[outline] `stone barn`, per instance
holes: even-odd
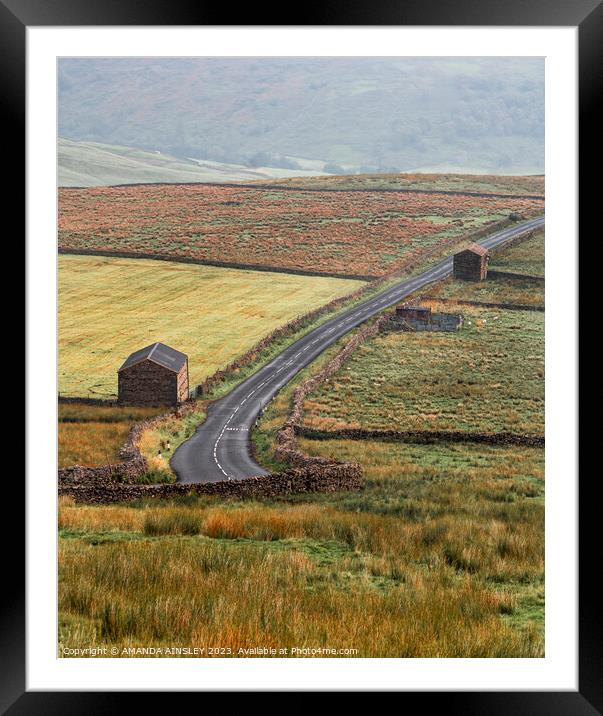
[[[131,354],[118,370],[118,403],[123,404],[154,406],[176,406],[188,399],[188,360],[187,355],[161,343],[157,342]]]
[[[474,243],[465,249],[455,254],[453,258],[453,278],[468,281],[481,281],[486,280],[489,254],[486,248]]]

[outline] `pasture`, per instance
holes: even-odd
[[[545,273],[545,232],[542,230],[537,232],[530,238],[502,250],[495,252],[490,261],[490,267],[497,270],[543,277]]]
[[[330,381],[322,386],[306,400],[304,409],[306,427],[324,430],[349,427],[371,429],[414,430],[446,430],[470,432],[508,432],[544,434],[544,313],[501,310],[431,303],[434,311],[462,312],[466,323],[460,331],[451,333],[391,332],[379,335],[361,346]]]
[[[67,250],[91,249],[106,253],[131,252],[141,256],[159,254],[181,259],[271,267],[283,271],[306,271],[367,278],[402,270],[417,263],[446,243],[508,217],[513,211],[528,217],[544,213],[544,201],[519,196],[508,198],[437,194],[371,191],[311,191],[218,185],[162,185],[59,189],[59,248]]]
[[[533,307],[543,307],[545,303],[545,283],[528,278],[511,278],[499,277],[480,282],[461,282],[450,279],[438,286],[430,295],[436,301],[440,298],[454,301],[465,300],[490,303],[511,304],[516,304]],[[464,313],[466,307],[462,305],[449,305],[444,310]]]
[[[59,392],[64,395],[104,398],[114,398],[117,391],[117,370],[130,352],[159,340],[188,354],[191,387],[245,352],[277,327],[361,286],[361,282],[333,278],[300,276],[280,273],[245,271],[159,261],[64,255],[59,257]]]

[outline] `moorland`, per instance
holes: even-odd
[[[488,300],[476,294],[478,284],[447,282],[435,287],[426,300],[434,307],[465,314],[463,329],[453,334],[384,333],[364,343],[331,379],[306,399],[304,420],[326,428],[322,439],[299,437],[300,447],[306,454],[354,461],[362,466],[365,487],[359,491],[246,500],[194,496],[111,505],[83,505],[61,497],[59,505],[59,648],[95,642],[122,648],[151,642],[220,645],[236,656],[250,645],[352,647],[360,657],[540,657],[544,656],[544,449],[523,444],[499,445],[472,442],[470,433],[508,431],[541,436],[544,424],[543,381],[544,313],[443,302]],[[270,315],[277,298],[298,290],[299,307],[316,295],[316,281],[328,281],[317,305],[358,286],[347,280],[114,258],[63,256],[70,275],[69,262],[92,261],[87,270],[108,266],[119,279],[98,283],[109,290],[128,282],[120,299],[137,310],[154,301],[153,316],[167,310],[172,292],[198,302],[195,312],[166,321],[204,341],[199,317],[216,308],[232,324],[218,347],[235,342],[233,356],[246,348],[245,328],[263,320],[261,334],[287,317]],[[414,246],[436,246],[443,252],[466,239],[453,222],[462,215],[463,229],[485,226],[519,207],[508,200],[468,197],[467,215],[447,211],[449,196],[437,200],[440,224],[411,209],[419,194],[408,194],[408,219],[443,227],[452,234],[417,233]],[[342,338],[299,374],[270,402],[252,435],[255,457],[267,470],[285,467],[276,456],[276,435],[290,413],[294,388],[318,371],[345,345],[349,337]],[[435,430],[451,426],[467,432],[467,442],[437,440],[427,445],[402,440],[346,439],[327,433],[334,427],[354,424]],[[539,236],[496,253],[490,266],[507,271],[541,276],[544,268],[544,237]],[[405,262],[397,255],[389,259],[375,221],[376,242],[348,262],[356,270],[369,264],[377,275]],[[99,304],[91,327],[106,325],[104,344],[91,336],[89,350],[109,349],[129,337],[126,330],[110,332],[113,317]],[[316,238],[312,265],[349,271],[336,243],[324,249]],[[482,283],[498,303],[517,303],[516,282],[499,279]],[[235,291],[243,275],[250,276],[245,296],[258,298],[246,322],[234,318],[245,304],[241,295],[220,292],[223,281]],[[523,303],[538,306],[543,300],[542,281],[523,285]],[[144,246],[152,232],[138,239],[117,225],[114,245]],[[261,256],[282,270],[292,259],[273,245]],[[79,205],[80,241],[99,218]],[[308,280],[308,284],[282,284],[278,292],[260,293],[261,281]],[[145,437],[148,453],[160,452],[165,435],[156,430]],[[161,227],[165,209],[146,203],[150,227]],[[191,428],[174,417],[167,434],[183,438]],[[216,281],[181,276],[181,272],[218,272]],[[180,252],[183,241],[165,239],[165,248]],[[94,296],[82,293],[79,309],[94,305]],[[308,234],[319,237],[322,223],[311,220]],[[107,411],[118,423],[138,418]],[[192,217],[194,202],[184,204],[181,216]],[[533,203],[520,210],[539,213],[542,204]],[[74,421],[84,425],[86,414],[71,412]],[[260,240],[265,228],[260,220],[253,223]],[[200,401],[197,422],[203,419],[206,403]],[[221,366],[231,355],[224,355],[212,365]],[[85,374],[91,367],[81,363],[77,372]]]
[[[190,185],[152,185],[79,189],[65,188],[59,191],[59,248],[64,251],[96,251],[107,255],[125,253],[141,258],[159,255],[173,259],[279,270],[327,274],[364,280],[403,270],[467,235],[508,218],[512,214],[528,218],[544,213],[544,200],[522,196],[483,196],[470,192],[460,195],[421,192],[341,191],[194,184]],[[516,178],[512,185],[522,186],[525,182]]]

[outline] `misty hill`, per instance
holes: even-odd
[[[284,177],[315,175],[317,171],[295,171],[284,169],[265,167],[251,169],[245,166],[206,161],[195,161],[155,152],[91,142],[80,142],[59,138],[58,145],[58,185],[65,187],[86,187],[135,183],[239,182],[253,180],[270,180]]]
[[[544,61],[537,58],[206,58],[88,59],[66,58],[59,61],[59,135],[68,139],[140,148],[181,158],[195,158],[247,167],[272,166],[295,173],[323,169],[326,173],[392,171],[447,171],[513,174],[542,174],[544,163]]]

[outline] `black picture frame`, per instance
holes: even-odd
[[[4,189],[5,205],[19,222],[25,214],[25,173],[22,145],[16,137],[25,137],[25,86],[26,52],[25,34],[27,26],[162,25],[290,25],[555,26],[578,27],[579,47],[580,191],[579,203],[580,225],[584,229],[597,204],[598,182],[590,182],[599,168],[600,99],[603,37],[603,0],[455,0],[371,0],[326,0],[320,4],[295,7],[295,17],[275,16],[272,6],[243,5],[235,11],[236,23],[232,23],[233,7],[192,0],[147,0],[143,3],[133,0],[0,0],[0,81],[5,144],[12,181]],[[600,609],[597,597],[599,535],[598,473],[590,470],[580,488],[579,504],[580,576],[579,618],[579,690],[575,692],[406,692],[397,696],[406,707],[419,698],[422,706],[463,714],[537,714],[578,716],[603,712],[602,646]],[[5,574],[1,631],[0,709],[10,714],[65,713],[113,713],[140,706],[140,694],[108,692],[33,692],[25,690],[25,551],[14,550],[20,524],[12,530],[10,549],[18,558],[12,571]],[[14,472],[12,481],[5,476],[5,503],[18,520],[20,513],[16,506],[25,502],[24,488]],[[174,694],[152,694],[154,708],[161,709]],[[580,287],[585,285],[585,276],[581,274]]]

